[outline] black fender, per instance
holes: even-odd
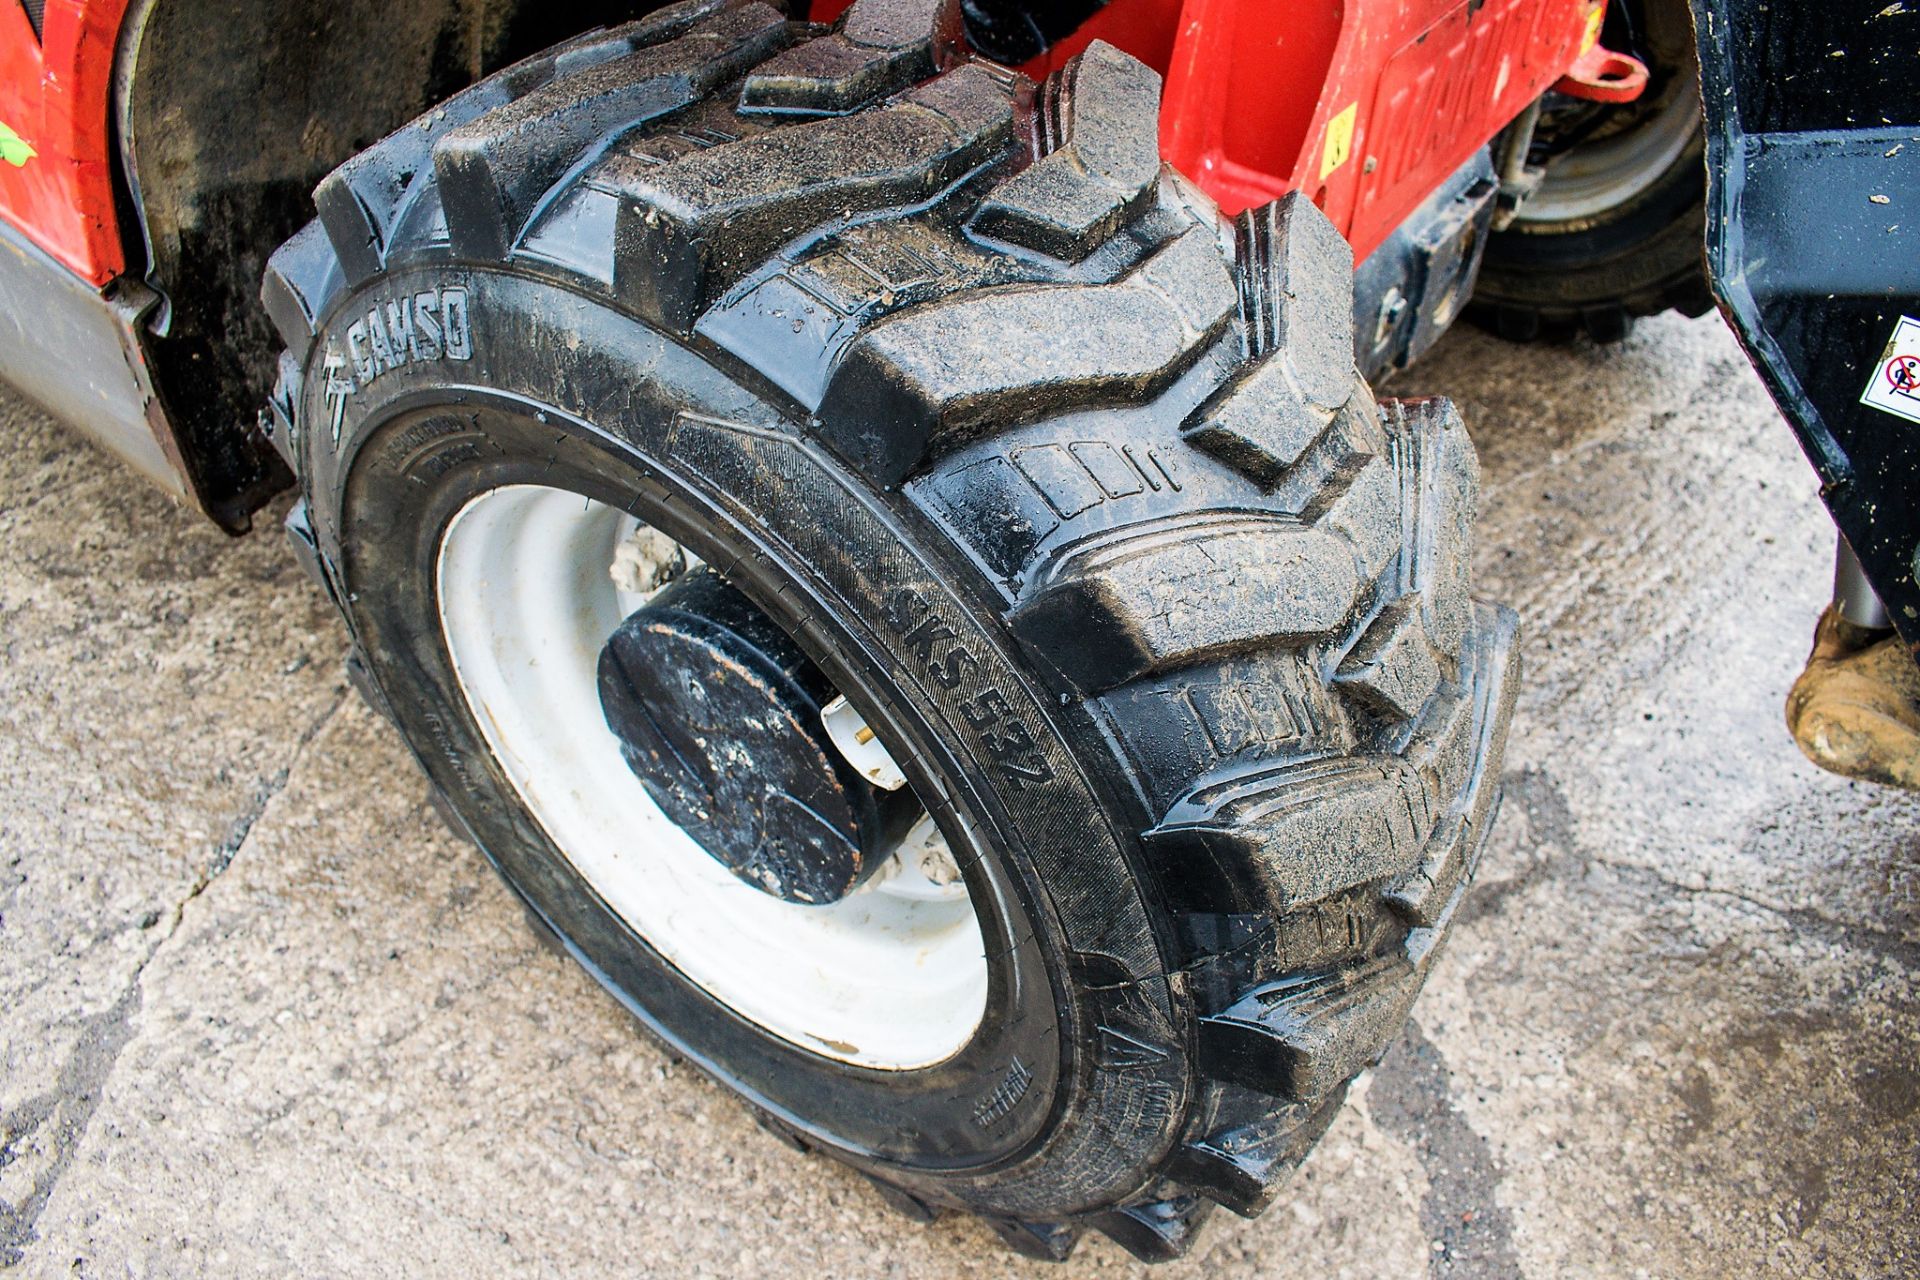
[[[269,319],[258,304],[258,284],[270,252],[314,215],[310,191],[335,166],[491,71],[582,31],[636,17],[665,0],[594,0],[557,6],[533,0],[422,0],[397,6],[362,0],[302,0],[236,5],[230,0],[135,0],[123,22],[116,50],[113,113],[128,274],[93,304],[119,302],[121,314],[90,317],[91,328],[114,334],[143,385],[104,415],[92,404],[77,424],[114,450],[141,462],[158,444],[165,461],[142,469],[232,533],[246,531],[252,513],[293,480],[254,425],[273,384],[278,348]],[[120,353],[104,339],[88,349],[117,373]]]
[[[1908,647],[1920,650],[1920,586],[1916,585],[1916,555],[1920,553],[1920,384],[1912,397],[1890,396],[1891,382],[1868,404],[1870,382],[1886,380],[1897,334],[1920,344],[1920,80],[1913,51],[1920,46],[1920,10],[1879,0],[1825,0],[1818,4],[1783,4],[1766,0],[1693,0],[1708,137],[1707,262],[1716,299],[1820,476],[1824,500]]]

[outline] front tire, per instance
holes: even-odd
[[[1399,1028],[1470,877],[1490,817],[1512,688],[1513,618],[1466,595],[1477,472],[1465,431],[1444,401],[1378,404],[1351,368],[1351,255],[1310,203],[1290,198],[1229,226],[1154,156],[1157,83],[1144,66],[1099,44],[1041,87],[959,53],[956,4],[866,1],[828,33],[742,0],[698,0],[506,70],[348,164],[319,189],[320,220],[276,254],[265,298],[290,347],[271,417],[306,497],[299,538],[350,626],[357,664],[459,822],[546,925],[660,1039],[740,1095],[777,1132],[861,1169],[908,1211],[970,1210],[1024,1253],[1062,1258],[1090,1226],[1150,1260],[1179,1255],[1214,1204],[1258,1213]],[[544,746],[532,727],[584,703],[577,670],[634,601],[608,585],[608,551],[643,528],[724,575],[862,715],[904,774],[959,870],[966,909],[923,937],[978,952],[924,992],[879,960],[842,972],[834,998],[759,1001],[701,936],[785,937],[788,961],[833,908],[712,895],[699,928],[674,930],[648,904],[665,876],[713,870],[622,781],[614,735],[582,713]],[[830,1014],[911,998],[938,1008],[922,1027]],[[885,867],[841,902],[869,915],[897,874]],[[627,858],[623,830],[654,842]]]

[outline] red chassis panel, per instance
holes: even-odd
[[[0,162],[0,216],[46,253],[92,285],[102,286],[124,270],[125,258],[115,211],[111,157],[112,74],[117,36],[129,0],[47,0],[41,39],[37,39],[22,4],[6,0],[0,3],[0,122],[27,143],[35,154],[20,165]]]
[[[1270,200],[1289,190],[1308,191],[1363,257],[1382,242],[1428,195],[1555,81],[1598,36],[1604,0],[1352,0],[1319,8],[1310,23],[1289,21],[1291,6],[1226,0],[1187,0],[1168,78],[1161,132],[1164,154],[1231,212]]]

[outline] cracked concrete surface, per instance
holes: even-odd
[[[340,633],[271,534],[234,543],[176,510],[14,399],[0,404],[0,1046],[0,1268],[36,1276],[470,1275],[1071,1276],[1133,1273],[1136,1264],[1101,1239],[1060,1269],[1022,1263],[964,1219],[920,1228],[891,1215],[856,1176],[778,1145],[718,1091],[644,1044],[587,978],[540,946],[477,856],[444,834],[394,734],[343,688]],[[1809,470],[1719,322],[1663,318],[1620,347],[1516,348],[1461,331],[1396,391],[1445,392],[1460,400],[1486,467],[1480,589],[1521,609],[1527,678],[1509,751],[1507,799],[1474,893],[1409,1027],[1273,1211],[1256,1224],[1217,1215],[1195,1256],[1159,1275],[1380,1277],[1906,1275],[1918,1271],[1920,802],[1817,773],[1787,741],[1780,710],[1826,587],[1831,541]]]

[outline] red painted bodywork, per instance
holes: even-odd
[[[1647,66],[1636,58],[1595,45],[1584,52],[1554,86],[1555,91],[1574,97],[1601,103],[1622,103],[1634,101],[1646,88],[1651,75]]]
[[[0,120],[34,147],[37,155],[19,168],[0,162],[0,215],[63,265],[98,287],[123,272],[126,257],[114,202],[111,131],[112,80],[116,41],[129,0],[48,0],[43,17],[43,40],[36,38],[23,7],[15,0],[0,0]]]
[[[1024,69],[1044,76],[1097,37],[1128,51],[1164,74],[1161,143],[1165,157],[1232,214],[1295,189],[1309,191],[1363,256],[1379,244],[1429,193],[1574,64],[1590,41],[1600,0],[1338,0],[1288,5],[1269,0],[1112,0],[1076,34]],[[114,210],[110,119],[115,40],[129,0],[48,0],[40,42],[16,0],[0,0],[0,117],[39,153],[22,168],[0,164],[0,215],[88,282],[101,286],[125,269],[124,243]],[[811,13],[819,21],[834,18],[850,0],[816,0]],[[1335,144],[1350,125],[1344,160],[1328,165],[1330,132]]]

